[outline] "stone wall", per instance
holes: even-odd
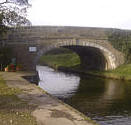
[[[3,39],[0,39],[0,41],[5,41],[6,45],[12,48],[13,50],[14,55],[17,59],[17,63],[23,65],[23,69],[28,70],[35,69],[35,66],[40,56],[51,49],[63,46],[79,45],[80,46],[89,46],[97,48],[102,52],[109,64],[110,65],[108,69],[113,69],[120,65],[124,63],[124,56],[122,53],[115,49],[113,47],[108,40],[108,36],[112,29],[99,28],[79,27],[50,27],[46,26],[44,27],[27,27],[15,28],[11,28],[7,35],[7,37]],[[34,52],[29,52],[29,47],[35,47],[38,49]]]

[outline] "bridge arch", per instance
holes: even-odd
[[[34,64],[37,64],[41,56],[45,54],[47,52],[55,48],[58,48],[68,46],[78,46],[89,47],[98,49],[101,53],[101,55],[102,53],[104,57],[106,61],[106,63],[105,70],[112,69],[114,69],[118,66],[116,61],[116,57],[114,53],[108,48],[104,46],[104,43],[103,45],[99,44],[96,42],[85,41],[79,42],[78,40],[74,41],[66,40],[64,42],[64,39],[61,43],[61,41],[57,42],[54,44],[49,45],[46,47],[41,48],[37,53],[37,55],[34,62],[36,63]]]

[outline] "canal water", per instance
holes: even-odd
[[[74,74],[60,72],[56,71],[53,69],[46,66],[37,66],[37,72],[38,70],[40,80],[39,85],[42,88],[52,95],[57,97],[86,115],[94,120],[95,120],[101,125],[131,125],[131,82],[127,81],[123,81],[108,79],[104,79],[95,77],[87,76],[82,76]]]

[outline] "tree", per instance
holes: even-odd
[[[9,27],[16,26],[20,26],[31,25],[30,21],[27,19],[26,18],[26,13],[29,6],[30,8],[29,2],[28,4],[28,0],[0,0],[0,39],[1,41],[3,34],[4,36],[9,29],[11,28]],[[1,46],[4,45],[2,41],[1,43],[0,48],[0,67],[1,67],[0,69],[3,70],[5,66],[7,66],[11,61],[11,49],[5,46]]]
[[[0,25],[3,26],[3,25],[10,26],[18,26],[25,25],[29,25],[31,24],[29,20],[26,19],[26,15],[28,7],[30,6],[28,2],[28,0],[2,0],[2,2],[0,2]]]

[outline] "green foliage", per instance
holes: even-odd
[[[56,67],[56,68],[60,66],[67,67],[71,67],[77,65],[81,64],[80,63],[80,59],[78,55],[77,54],[70,51],[68,51],[62,50],[64,51],[60,50],[64,53],[57,53],[59,52],[55,50],[54,53],[52,51],[45,55],[40,58],[40,64],[44,63],[50,66]]]
[[[130,32],[123,30],[116,30],[116,29],[112,31],[108,37],[108,39],[111,43],[113,46],[113,47],[117,49],[125,54],[126,63],[131,63],[131,36]]]
[[[123,76],[127,75],[131,75],[131,64],[124,64],[126,65],[122,65],[117,68],[114,70],[108,71],[108,72],[122,74]]]

